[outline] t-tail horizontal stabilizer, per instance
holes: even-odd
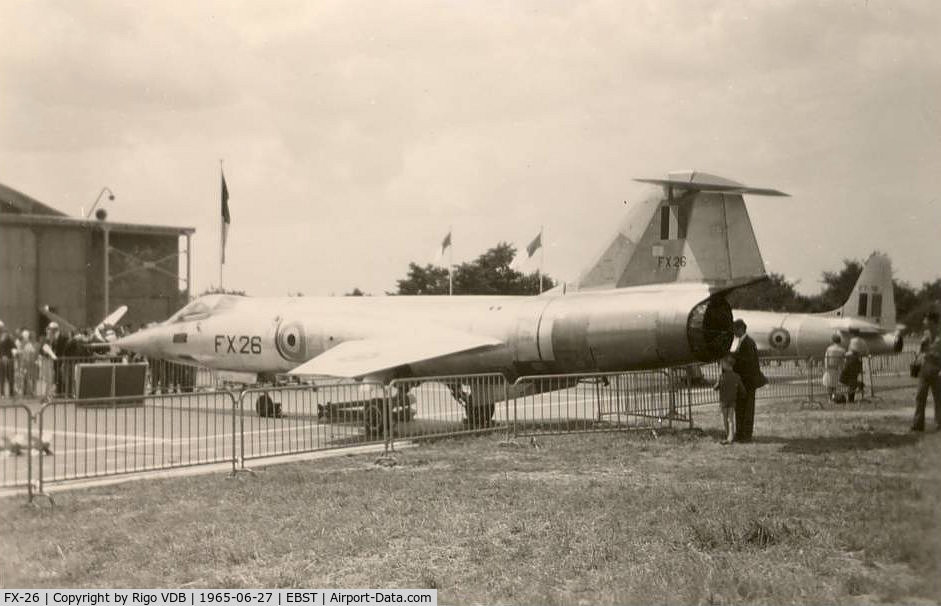
[[[662,190],[642,201],[632,204],[628,215],[618,231],[597,260],[578,282],[581,290],[613,288],[653,284],[693,282],[708,284],[718,290],[727,290],[766,278],[765,269],[742,194],[786,196],[783,192],[772,189],[751,187],[717,176],[694,171],[671,172],[666,179],[636,179],[640,181],[663,186]]]
[[[790,195],[775,189],[750,187],[722,177],[695,171],[670,172],[667,179],[649,179],[635,178],[637,182],[649,183],[677,189],[690,190],[711,193],[742,194],[774,196],[788,196]]]

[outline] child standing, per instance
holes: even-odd
[[[734,356],[727,356],[721,360],[721,374],[717,383],[714,388],[719,392],[720,404],[726,436],[727,437],[719,443],[728,444],[733,443],[736,430],[735,423],[735,409],[737,400],[745,396],[745,388],[740,376],[733,370]]]

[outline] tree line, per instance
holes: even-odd
[[[451,281],[454,295],[531,295],[540,293],[540,275],[536,272],[525,274],[510,267],[516,254],[516,247],[506,242],[501,242],[471,262],[466,262],[456,266],[452,270]],[[411,262],[406,277],[397,281],[398,292],[388,294],[411,295],[449,295],[449,277],[447,268],[429,264],[422,266]],[[556,281],[547,275],[542,274],[542,290],[548,290],[555,286]]]

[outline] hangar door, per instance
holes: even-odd
[[[11,330],[17,327],[24,327],[37,330],[37,271],[36,236],[31,228],[3,224],[0,228],[0,291],[0,317]]]

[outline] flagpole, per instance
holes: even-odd
[[[223,289],[224,255],[225,237],[224,232],[225,228],[224,223],[224,217],[220,214],[220,228],[219,232],[220,238],[220,256],[219,279],[219,290],[222,291]],[[223,159],[219,159],[220,167],[220,173],[221,179],[224,179],[224,174]]]
[[[540,228],[540,255],[539,278],[539,289],[540,295],[543,291],[544,259],[545,241],[543,231],[543,225]]]
[[[449,296],[453,296],[453,278],[452,274],[453,264],[453,225],[449,227],[449,232],[448,232],[450,240],[449,247],[448,273],[449,277]]]

